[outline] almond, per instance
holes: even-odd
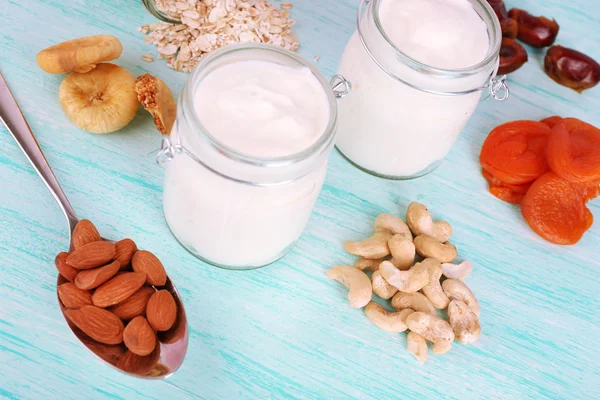
[[[83,290],[88,290],[96,288],[110,279],[119,271],[120,263],[116,260],[102,267],[80,271],[77,275],[74,282],[77,287]]]
[[[152,295],[148,302],[146,310],[146,317],[153,328],[158,331],[167,331],[172,327],[176,319],[177,313],[177,307],[174,299],[170,292],[164,289],[158,291]]]
[[[160,342],[167,344],[171,344],[176,342],[183,338],[186,332],[186,327],[185,312],[181,303],[179,299],[175,299],[178,308],[176,320],[174,324],[168,331],[160,332],[159,337]]]
[[[127,372],[139,375],[150,375],[157,364],[160,357],[160,346],[155,346],[154,352],[146,356],[139,356],[130,351],[127,351],[117,364],[117,368],[121,369]]]
[[[79,271],[66,263],[66,260],[69,254],[65,252],[61,252],[56,256],[55,260],[55,264],[59,274],[69,281],[73,282],[78,272]]]
[[[158,258],[153,253],[144,250],[140,250],[135,253],[132,260],[133,271],[146,273],[147,277],[146,283],[155,286],[164,286],[166,282],[167,276],[164,267]]]
[[[65,307],[70,308],[79,308],[83,306],[92,304],[91,295],[90,293],[77,287],[74,283],[68,282],[58,286],[58,295],[61,301]]]
[[[145,316],[146,307],[149,299],[154,293],[155,289],[149,286],[144,286],[138,290],[138,291],[122,302],[110,308],[111,311],[124,320],[129,320],[138,316]]]
[[[121,270],[127,269],[127,268],[131,263],[133,256],[137,250],[137,246],[133,240],[127,238],[122,240],[115,243],[116,252],[115,259],[119,261],[121,266]]]
[[[123,332],[123,341],[127,348],[136,355],[143,356],[149,355],[154,349],[156,345],[156,333],[145,318],[142,316],[137,316],[128,323]]]
[[[65,314],[69,319],[72,322],[87,335],[96,341],[107,344],[120,344],[123,340],[123,334],[124,326],[122,321],[114,314],[109,311],[91,305],[87,305],[77,309],[66,309]]]
[[[72,243],[75,250],[76,250],[89,243],[98,241],[102,240],[98,231],[92,222],[88,220],[84,219],[78,222],[72,233]]]
[[[139,288],[143,286],[146,279],[146,274],[139,272],[124,272],[98,287],[92,296],[92,301],[95,306],[103,308],[117,304],[128,298],[136,292]]]
[[[67,264],[77,269],[89,269],[98,267],[109,263],[115,257],[115,244],[105,241],[98,241],[89,243],[72,252],[66,259]]]

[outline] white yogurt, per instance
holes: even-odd
[[[329,108],[327,98],[320,83],[307,67],[291,67],[265,61],[250,60],[225,65],[213,71],[202,80],[194,96],[194,106],[199,119],[208,131],[220,142],[240,152],[251,156],[272,158],[285,156],[299,152],[309,147],[322,135],[329,120]]]
[[[339,69],[340,74],[352,83],[352,93],[339,101],[339,125],[337,145],[344,155],[363,168],[380,175],[395,177],[412,177],[429,169],[444,158],[474,111],[480,98],[480,92],[450,97],[431,94],[410,87],[389,76],[370,58],[356,32],[346,47]],[[381,0],[378,14],[385,34],[395,47],[415,60],[432,67],[444,69],[461,69],[473,66],[485,59],[489,46],[489,38],[486,24],[467,0]],[[392,66],[397,76],[409,78],[416,86],[444,92],[459,92],[464,90],[465,81],[441,80],[414,71],[397,58],[391,46],[375,28],[371,20],[362,25],[364,34],[370,38],[371,50],[384,65]],[[490,72],[485,71],[478,79],[484,84]]]
[[[325,156],[318,156],[308,170],[308,174],[287,184],[264,187],[244,184],[210,171],[190,157],[179,155],[167,163],[164,194],[164,208],[166,219],[172,231],[182,244],[195,254],[214,264],[235,268],[256,267],[268,264],[283,256],[302,234],[324,181],[330,144]],[[321,83],[309,68],[287,66],[268,61],[251,60],[228,63],[211,70],[192,92],[193,105],[199,120],[210,134],[219,142],[239,153],[252,157],[269,158],[290,156],[308,149],[326,132],[330,116],[330,102]],[[227,175],[239,177],[247,172],[247,180],[260,179],[248,165],[213,155],[207,151],[206,140],[200,140],[185,117],[178,113],[177,125],[171,134],[172,140],[177,140],[179,134],[185,147],[200,158],[209,167]],[[287,181],[288,170],[284,175],[274,175],[276,180]]]

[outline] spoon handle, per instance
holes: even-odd
[[[71,233],[78,221],[78,219],[64,192],[58,182],[23,115],[19,107],[11,93],[2,75],[0,73],[0,119],[4,124],[15,140],[58,203],[66,217],[69,224],[70,231]]]

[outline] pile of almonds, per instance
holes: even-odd
[[[434,222],[427,208],[422,204],[413,201],[408,208],[405,222],[393,214],[380,214],[374,222],[375,234],[361,242],[350,241],[343,244],[347,252],[362,257],[352,266],[337,266],[326,272],[329,278],[336,280],[349,289],[348,297],[351,308],[364,308],[367,318],[379,328],[390,333],[409,331],[407,338],[407,350],[422,364],[426,361],[428,350],[427,342],[432,343],[432,353],[443,354],[450,350],[454,340],[464,344],[471,344],[478,340],[481,330],[479,322],[480,306],[475,296],[463,281],[473,269],[468,260],[458,264],[451,263],[459,256],[456,247],[449,242],[453,230],[446,221]],[[372,301],[373,293],[383,300],[392,300],[389,304],[395,311],[388,311],[378,302]],[[437,310],[447,310],[447,321],[443,313],[438,314]],[[366,272],[372,273],[370,279]]]
[[[156,369],[160,354],[160,342],[172,343],[180,339],[184,332],[184,327],[178,324],[178,313],[182,312],[171,293],[163,288],[167,282],[166,271],[157,257],[149,251],[139,250],[130,238],[114,243],[102,240],[95,226],[88,220],[80,220],[73,232],[72,253],[60,252],[54,262],[65,284],[59,282],[58,293],[65,315],[72,324],[87,336],[84,340],[88,346],[107,361],[126,371],[140,375],[149,375]]]

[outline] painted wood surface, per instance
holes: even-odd
[[[170,70],[161,62],[145,63],[140,55],[156,50],[135,30],[138,25],[153,21],[138,0],[100,1],[4,0],[0,1],[0,69],[14,93],[57,176],[78,213],[94,221],[106,238],[133,237],[141,247],[155,251],[165,263],[185,302],[190,325],[190,346],[182,369],[165,381],[146,381],[127,377],[95,360],[70,332],[57,306],[53,257],[67,246],[66,224],[56,204],[4,128],[0,130],[0,398],[48,399],[53,398],[199,398],[208,399],[271,398],[382,399],[405,398],[600,398],[599,222],[575,246],[562,247],[545,242],[526,226],[518,209],[489,195],[476,160],[487,131],[501,122],[524,118],[539,119],[552,115],[575,116],[600,127],[600,87],[580,95],[551,81],[542,70],[543,53],[529,48],[530,62],[510,77],[511,99],[505,103],[483,101],[445,163],[431,175],[411,182],[384,181],[352,168],[337,152],[332,153],[327,180],[305,233],[289,257],[263,270],[235,273],[211,267],[193,258],[178,245],[167,230],[161,211],[162,168],[153,162],[160,140],[149,117],[142,109],[131,124],[119,133],[99,137],[82,132],[70,124],[58,104],[57,91],[63,77],[46,74],[34,62],[38,50],[69,38],[110,32],[122,40],[125,51],[117,62],[138,76],[147,71],[158,75],[177,93],[187,76]],[[342,250],[343,241],[369,235],[373,218],[380,212],[403,213],[411,200],[421,201],[454,226],[454,242],[463,256],[476,264],[468,283],[481,301],[483,337],[473,346],[456,345],[445,356],[434,356],[422,367],[405,351],[405,335],[384,333],[370,323],[362,311],[349,308],[344,287],[325,278],[326,268],[354,260]],[[354,26],[357,0],[295,0],[293,14],[304,57],[320,56],[317,66],[328,76],[332,76]],[[561,29],[558,42],[600,59],[600,11],[596,0],[505,1],[509,4],[558,19]],[[600,220],[600,201],[589,204],[596,218]]]

